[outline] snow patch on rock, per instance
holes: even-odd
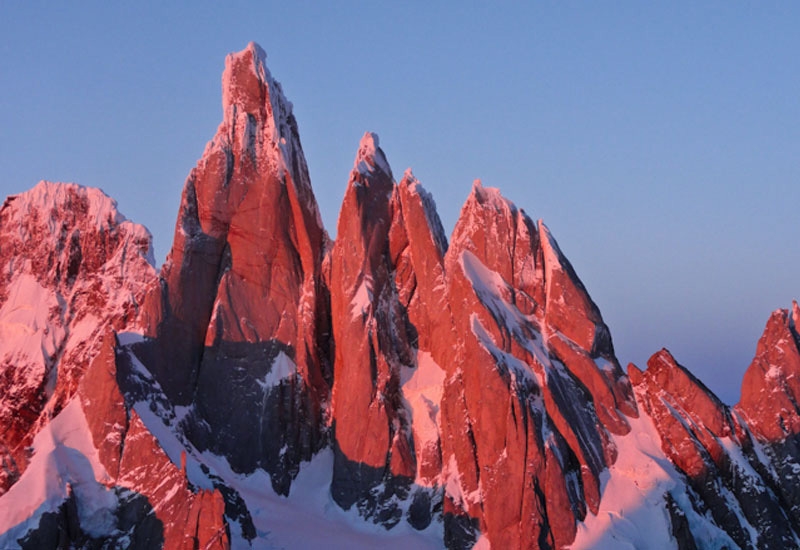
[[[417,350],[416,357],[416,368],[402,366],[400,375],[403,395],[412,418],[412,427],[418,456],[424,448],[437,447],[440,437],[440,419],[439,414],[446,372],[438,365],[429,352]],[[422,483],[420,472],[422,465],[418,460],[417,467],[417,482]]]
[[[368,312],[372,304],[373,294],[371,281],[364,279],[358,287],[350,303],[351,318],[354,320],[360,318]]]
[[[297,367],[293,360],[288,357],[283,351],[280,351],[273,361],[270,371],[265,375],[264,379],[258,381],[259,385],[266,390],[278,385],[281,381],[290,377],[297,372]]]
[[[651,418],[644,413],[638,418],[627,418],[632,430],[625,436],[613,435],[618,451],[618,460],[601,475],[602,493],[599,509],[596,515],[589,513],[583,522],[579,523],[576,538],[570,548],[574,550],[617,550],[623,548],[642,550],[661,550],[678,547],[672,534],[670,518],[665,499],[668,492],[687,516],[693,536],[705,548],[737,547],[732,540],[706,517],[698,515],[692,508],[681,476],[663,452],[660,445],[660,436]]]
[[[341,509],[333,500],[329,491],[330,473],[333,467],[333,452],[325,449],[307,463],[303,463],[287,498],[273,493],[268,475],[260,470],[248,475],[238,474],[232,471],[225,458],[204,452],[201,460],[244,498],[256,529],[257,537],[252,543],[254,549],[301,548],[312,550],[329,550],[333,548],[345,548],[355,550],[368,550],[379,548],[385,550],[438,549],[442,546],[443,524],[434,520],[427,529],[419,532],[403,521],[388,531],[381,525],[364,521],[355,507],[347,511]],[[233,547],[250,547],[246,541],[234,539]]]
[[[16,546],[16,539],[37,525],[42,513],[56,511],[62,502],[73,492],[77,500],[80,525],[82,529],[91,535],[98,536],[108,533],[115,525],[114,511],[118,503],[116,495],[105,486],[112,481],[100,461],[82,408],[78,399],[72,399],[60,413],[36,435],[33,445],[33,456],[27,469],[22,476],[0,500],[0,547],[7,548]]]
[[[43,287],[32,275],[22,273],[9,284],[7,299],[0,309],[0,339],[3,355],[0,359],[4,365],[30,365],[29,376],[41,377],[52,362],[66,335],[64,325],[51,323],[53,314],[60,311],[61,304],[56,293]]]
[[[377,134],[370,132],[366,132],[360,141],[358,151],[354,162],[353,169],[363,175],[366,176],[378,169],[391,178],[392,173],[387,160],[383,152],[379,146],[379,138]]]

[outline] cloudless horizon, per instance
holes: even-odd
[[[44,179],[98,187],[117,200],[123,215],[151,229],[159,265],[170,249],[183,183],[222,119],[220,81],[226,55],[256,41],[266,50],[268,66],[293,104],[311,179],[327,231],[332,235],[359,140],[365,131],[376,131],[397,180],[408,166],[434,197],[448,235],[475,178],[499,190],[533,218],[543,218],[609,324],[620,363],[645,366],[648,356],[664,347],[730,405],[737,401],[742,378],[771,310],[789,307],[798,293],[797,209],[800,204],[800,4],[741,5],[680,2],[662,6],[603,2],[570,6],[547,2],[501,9],[483,4],[250,3],[134,4],[83,3],[78,6],[32,2],[0,5],[0,195],[19,194]]]

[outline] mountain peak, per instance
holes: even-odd
[[[516,205],[510,200],[503,196],[500,190],[494,187],[484,187],[480,179],[474,179],[472,189],[466,204],[474,202],[482,206],[493,206],[496,210],[503,211],[508,210],[512,215],[516,213]]]
[[[400,183],[404,183],[408,186],[416,186],[419,182],[413,173],[412,168],[408,167],[404,172]]]
[[[256,42],[250,42],[246,48],[239,52],[229,54],[225,60],[225,67],[222,78],[222,97],[223,109],[226,115],[232,106],[254,115],[273,114],[275,104],[287,105],[278,110],[291,113],[291,104],[284,97],[280,86],[272,77],[266,65],[266,53]]]
[[[744,375],[740,400],[736,407],[749,420],[751,428],[760,439],[770,441],[780,441],[788,436],[800,433],[800,416],[798,406],[800,402],[800,384],[798,380],[800,373],[800,338],[797,333],[796,324],[798,317],[798,309],[793,302],[791,313],[786,309],[778,309],[772,313],[759,340],[754,358]]]
[[[392,173],[384,153],[379,145],[379,138],[377,134],[372,132],[365,132],[360,141],[358,151],[352,169],[365,176],[373,172],[377,169],[381,171],[393,179]]]
[[[89,188],[73,183],[64,183],[42,180],[29,191],[9,198],[9,202],[20,199],[26,204],[26,209],[35,208],[73,208],[73,202],[78,199],[85,203],[90,218],[98,228],[103,227],[108,223],[121,223],[126,219],[117,209],[117,202],[98,188]]]

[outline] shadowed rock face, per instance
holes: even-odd
[[[117,532],[115,536],[93,537],[82,529],[78,509],[78,503],[74,493],[53,512],[46,512],[42,514],[37,526],[15,542],[24,550],[80,548],[90,550],[106,548],[115,546],[136,549],[160,548],[164,546],[163,524],[153,513],[152,507],[145,497],[120,488],[114,488],[119,496],[120,505],[117,511]]]
[[[218,490],[197,490],[192,488],[184,472],[171,461],[158,440],[148,429],[133,406],[137,396],[133,383],[135,372],[127,354],[118,352],[113,333],[104,338],[102,347],[81,382],[79,396],[83,410],[88,412],[87,421],[101,463],[119,488],[134,493],[121,500],[123,507],[118,512],[118,529],[132,537],[129,547],[152,548],[160,538],[164,548],[199,548],[222,549],[229,547],[224,498]],[[136,504],[141,505],[148,503],[151,510],[141,513]]]

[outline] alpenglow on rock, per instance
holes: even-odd
[[[741,402],[729,408],[664,349],[652,356],[646,369],[622,369],[599,309],[543,221],[536,222],[497,190],[475,181],[448,242],[431,195],[408,169],[397,181],[376,133],[363,134],[346,185],[334,243],[323,229],[291,105],[267,68],[264,50],[253,43],[226,58],[222,82],[223,121],[184,184],[171,251],[160,271],[153,266],[149,232],[119,215],[114,202],[99,190],[45,182],[4,202],[0,216],[0,548],[639,548],[800,548],[800,307],[773,312],[744,381]]]

